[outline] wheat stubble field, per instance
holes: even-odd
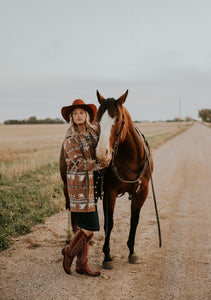
[[[47,164],[50,164],[58,160],[60,148],[68,125],[58,124],[60,125],[0,125],[0,175],[8,177],[19,176],[27,172],[36,170]],[[142,131],[149,141],[152,148],[156,148],[161,144],[170,138],[186,129],[191,124],[183,123],[180,127],[178,122],[144,122],[142,123],[136,123],[137,127]]]

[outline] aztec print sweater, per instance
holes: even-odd
[[[80,133],[72,134],[67,134],[67,135],[63,143],[66,163],[67,165],[67,177],[68,193],[70,201],[70,210],[73,212],[90,212],[95,211],[94,188],[93,171],[97,169],[97,166],[95,153],[95,149],[97,145],[99,136],[99,123],[91,124],[91,129],[89,134],[85,135]]]

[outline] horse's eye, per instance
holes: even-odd
[[[120,118],[118,116],[116,119],[116,122],[119,122],[120,120]]]

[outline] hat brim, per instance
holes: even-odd
[[[61,112],[62,115],[65,120],[69,123],[69,116],[72,111],[77,108],[81,108],[89,113],[90,118],[90,122],[92,123],[96,115],[97,111],[97,107],[93,104],[79,104],[77,105],[73,105],[62,107]]]

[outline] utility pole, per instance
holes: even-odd
[[[179,128],[181,125],[181,95],[179,98]]]

